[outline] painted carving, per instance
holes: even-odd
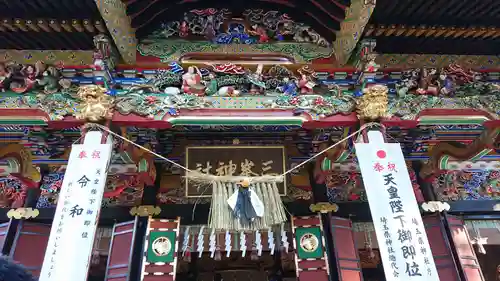
[[[445,174],[441,174],[433,180],[432,185],[435,190],[439,200],[442,201],[470,200],[496,200],[500,199],[500,171],[453,171]]]
[[[105,69],[105,64],[109,70],[115,69],[115,65],[117,60],[117,52],[114,48],[110,40],[107,36],[103,34],[98,35],[94,36],[93,40],[95,48],[93,56],[93,60],[94,68],[99,69],[97,70]]]
[[[25,93],[32,91],[39,93],[48,94],[54,93],[60,90],[70,87],[71,83],[68,79],[63,79],[58,69],[54,66],[45,64],[41,61],[37,61],[34,65],[23,65],[8,63],[0,63],[0,90],[4,92],[7,91],[11,91],[17,93]]]
[[[129,206],[140,205],[143,192],[143,185],[137,180],[137,176],[133,175],[108,175],[106,183],[106,187],[102,204],[103,207],[114,206]],[[44,176],[43,181],[40,187],[41,193],[37,203],[37,208],[44,208],[56,206],[64,175],[64,172],[55,172]]]
[[[351,172],[335,171],[329,171],[326,175],[327,194],[330,203],[353,201],[361,201],[366,202],[367,198],[363,181],[360,173],[356,171]],[[414,170],[408,167],[408,169],[414,193],[418,203],[423,202],[424,200],[419,184],[417,182],[417,178]]]
[[[374,85],[363,90],[363,94],[356,102],[356,110],[358,114],[358,119],[371,120],[376,120],[381,118],[388,117],[388,88],[383,85]]]
[[[107,91],[106,89],[100,86],[96,85],[92,85],[90,86],[84,86],[80,87],[78,91],[78,95],[81,101],[80,105],[79,110],[75,115],[76,119],[86,120],[92,122],[98,122],[103,120],[112,118],[112,111],[113,101],[111,96],[106,93]]]
[[[468,161],[474,161],[480,159],[480,157],[487,154],[494,149],[494,145],[500,142],[500,129],[496,128],[486,128],[481,135],[470,144],[464,144],[456,142],[441,142],[433,147],[429,154],[429,163],[421,170],[420,174],[422,178],[427,178],[440,171],[443,170],[442,163],[443,161],[448,162],[449,160]]]
[[[32,152],[28,148],[21,144],[9,144],[5,146],[0,148],[0,159],[5,160],[13,160],[12,165],[18,166],[11,171],[11,175],[17,178],[22,181],[27,185],[31,187],[37,187],[38,183],[41,179],[41,175],[38,169],[34,168],[32,161],[33,161]]]
[[[464,70],[460,65],[452,64],[441,69],[431,68],[427,68],[411,69],[404,72],[401,81],[397,83],[397,92],[399,96],[404,96],[407,94],[426,95],[441,96],[451,96],[456,97],[486,94],[492,94],[492,91],[500,92],[500,88],[496,85],[491,83],[485,82],[481,74],[470,70]]]
[[[225,64],[221,65],[210,65],[210,69],[191,67],[182,75],[178,65],[173,65],[170,70],[159,72],[157,76],[149,80],[144,84],[130,87],[125,93],[117,95],[116,104],[116,110],[122,114],[135,114],[152,118],[162,118],[166,115],[174,116],[179,115],[179,109],[222,108],[222,99],[229,107],[231,102],[237,103],[241,101],[238,98],[250,105],[248,97],[264,97],[254,99],[255,109],[288,109],[311,114],[314,119],[337,114],[349,114],[354,110],[355,99],[352,94],[339,91],[331,87],[316,83],[315,74],[312,69],[305,67],[295,73],[282,66],[275,66],[265,71],[261,65],[254,71],[232,64]]]
[[[198,9],[192,10],[184,14],[183,18],[172,22],[163,23],[160,29],[154,32],[146,39],[166,39],[179,38],[191,40],[203,40],[218,44],[262,44],[276,42],[287,41],[312,43],[320,46],[327,47],[331,44],[309,26],[296,22],[289,15],[276,11],[265,11],[261,9],[249,9],[240,14],[235,14],[226,9],[218,9],[210,8],[208,9]]]

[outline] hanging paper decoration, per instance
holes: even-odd
[[[213,258],[214,258],[216,247],[216,238],[215,231],[216,230],[212,229],[209,240],[209,247],[210,257]]]
[[[275,246],[274,239],[274,232],[273,234],[272,228],[268,228],[268,244],[271,256],[272,255],[274,255]]]
[[[229,257],[231,252],[231,235],[229,231],[226,231],[225,238],[225,245],[226,257]]]
[[[187,226],[185,230],[183,240],[182,247],[181,251],[182,249],[183,257],[188,247],[189,241],[190,234],[189,236],[190,226]]]
[[[205,226],[202,226],[200,230],[198,235],[197,246],[197,251],[199,255],[200,259],[201,258],[204,250],[204,234]]]
[[[261,239],[261,235],[260,231],[257,230],[255,233],[255,243],[257,251],[258,256],[261,256],[262,254],[262,250],[263,248]]]
[[[242,231],[240,234],[240,249],[242,253],[242,257],[245,257],[246,255],[247,246],[246,245],[246,234]]]
[[[284,227],[284,224],[281,224],[281,240],[282,246],[286,253],[288,253],[289,249],[289,246],[288,237]]]
[[[479,229],[474,222],[473,220],[472,222],[472,226],[475,233],[475,238],[473,239],[478,248],[478,252],[482,254],[486,254],[486,249],[485,251],[484,245],[487,244],[487,237],[481,237],[481,235]]]

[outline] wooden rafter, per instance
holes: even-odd
[[[105,29],[102,25],[101,21],[92,20],[88,19],[84,20],[67,20],[45,19],[0,19],[0,32],[6,31],[17,32],[27,32],[31,31],[38,32],[85,32],[92,33],[105,32]]]
[[[500,37],[500,27],[454,27],[432,26],[423,26],[425,25],[417,26],[393,25],[375,25],[371,24],[366,26],[364,33],[365,37],[385,37],[389,36],[412,37],[421,37],[436,38],[440,37],[451,38],[473,38],[475,39],[496,38]]]
[[[136,54],[137,40],[135,34],[135,29],[132,28],[130,19],[126,12],[127,6],[121,1],[108,1],[94,0],[103,19],[105,20],[107,28],[110,32],[112,38],[120,54],[126,63],[131,64],[135,64],[136,58]]]

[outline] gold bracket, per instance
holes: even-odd
[[[310,209],[312,212],[321,213],[337,212],[339,207],[338,206],[337,204],[325,202],[321,202],[319,203],[318,203],[310,205]]]
[[[131,208],[130,213],[132,216],[147,217],[158,215],[161,213],[161,209],[159,206],[147,205],[142,205],[140,206],[136,206]]]
[[[18,208],[16,209],[12,209],[8,211],[7,216],[8,218],[13,219],[25,219],[36,218],[39,214],[39,210],[35,208],[36,209],[30,208]]]

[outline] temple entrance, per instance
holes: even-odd
[[[217,253],[212,259],[210,252],[204,253],[200,258],[197,253],[192,253],[192,257],[180,259],[179,266],[175,280],[198,281],[247,281],[296,280],[295,264],[292,253],[279,253],[272,255],[268,252],[262,252],[261,256],[258,256],[257,252],[247,252],[243,258],[240,251],[231,252],[228,258],[225,252],[221,253],[220,260]]]

